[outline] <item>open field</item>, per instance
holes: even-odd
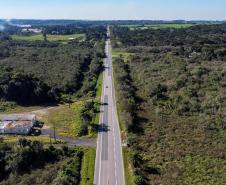
[[[112,57],[120,57],[124,59],[126,63],[127,62],[128,62],[129,57],[135,53],[131,53],[120,51],[113,51],[112,53]]]
[[[73,34],[71,35],[47,35],[47,40],[53,42],[62,42],[69,41],[70,38],[77,39],[79,39],[84,38],[85,34]],[[43,41],[44,39],[44,38],[42,34],[38,34],[36,35],[28,36],[16,35],[12,35],[12,38],[15,40],[33,41]]]
[[[70,108],[69,105],[64,105],[50,109],[47,112],[47,114],[41,115],[38,114],[38,115],[43,122],[44,120],[45,125],[52,128],[56,128],[56,130],[59,135],[73,137],[76,135],[77,135],[77,131],[78,131],[81,124],[80,113],[81,110],[83,105],[84,105],[84,102],[80,101],[79,101],[72,104]]]
[[[39,141],[43,143],[44,144],[49,144],[55,141],[52,139],[51,141],[50,138],[47,136],[26,136],[10,135],[0,135],[0,138],[3,138],[4,143],[11,144],[15,144],[13,143],[19,142],[17,141],[21,138],[26,138],[28,140],[35,141]],[[61,144],[65,142],[62,141],[60,140],[57,140],[57,143]]]
[[[42,109],[45,107],[43,106],[28,106],[24,107],[26,106],[21,106],[17,105],[17,106],[10,108],[6,109],[8,110],[0,111],[0,114],[13,114],[18,113],[31,112],[37,110]]]
[[[99,119],[99,113],[97,112],[92,119],[89,126],[87,135],[81,136],[80,134],[83,123],[82,117],[82,113],[84,109],[84,107],[89,100],[80,100],[75,102],[70,105],[69,104],[65,105],[62,105],[41,110],[36,111],[32,112],[35,113],[39,119],[45,123],[45,126],[53,129],[55,128],[58,135],[74,138],[82,137],[91,138],[95,138],[96,136],[96,132],[94,131],[92,126],[94,126],[98,123]]]

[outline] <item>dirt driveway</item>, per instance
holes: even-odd
[[[68,144],[69,145],[74,146],[91,147],[96,148],[96,139],[94,138],[87,138],[75,139],[67,137],[61,136],[56,133],[55,136],[56,139],[62,140]],[[58,106],[48,107],[41,109],[29,112],[27,113],[31,113],[36,115],[39,120],[41,120],[44,116],[48,116],[48,112],[53,109],[59,109],[64,105],[60,105]],[[48,126],[44,124],[43,128],[41,130],[41,135],[50,136],[48,137],[54,138],[54,133],[53,129],[52,129]]]
[[[96,139],[94,138],[87,138],[75,139],[62,136],[61,136],[56,133],[55,136],[56,139],[62,140],[68,144],[69,145],[74,146],[91,147],[96,148]],[[49,129],[43,128],[41,132],[42,132],[42,135],[48,136],[54,139],[54,131],[51,129]]]

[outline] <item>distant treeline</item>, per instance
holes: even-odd
[[[0,23],[10,24],[17,25],[26,25],[41,26],[45,25],[50,26],[54,26],[59,25],[57,26],[66,25],[86,26],[99,25],[125,25],[144,24],[182,24],[186,23],[190,24],[203,23],[225,23],[225,21],[213,21],[203,20],[198,21],[174,20],[170,21],[162,20],[109,20],[103,21],[99,20],[95,21],[87,20],[35,20],[29,19],[31,20],[25,19],[27,20],[19,19],[13,19],[9,21],[11,22],[2,19],[2,21],[0,18]]]
[[[112,30],[113,46],[117,48],[118,47],[122,47],[126,48],[130,52],[135,52],[144,51],[156,53],[174,51],[178,55],[183,55],[188,58],[193,58],[200,57],[204,60],[212,60],[216,59],[221,60],[225,60],[226,54],[226,36],[226,25],[222,24],[223,25],[200,25],[194,26],[190,28],[184,29],[176,29],[170,28],[162,29],[154,30],[156,29],[135,30],[131,30],[127,27],[113,27]]]

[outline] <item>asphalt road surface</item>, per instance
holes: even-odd
[[[94,185],[125,185],[124,170],[122,151],[121,142],[120,128],[119,127],[116,107],[114,85],[112,69],[112,56],[110,40],[109,38],[106,42],[106,53],[107,57],[104,62],[105,68],[103,80],[101,101],[102,101],[101,111],[100,118],[100,127],[97,142],[96,161],[95,168],[94,181]],[[108,30],[108,36],[109,34],[109,28]]]

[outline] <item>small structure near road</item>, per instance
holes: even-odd
[[[37,34],[42,33],[42,30],[37,28],[25,28],[21,30],[23,31],[21,32],[26,33],[36,33]]]
[[[74,38],[68,38],[69,41],[73,41],[77,39]]]
[[[8,115],[0,115],[0,134],[11,134],[26,135],[30,133],[34,127],[38,125],[39,122],[37,120],[36,115],[32,114],[12,114]]]

